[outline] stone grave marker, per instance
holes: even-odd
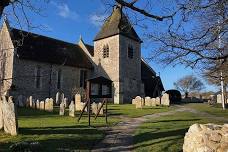
[[[33,99],[31,95],[29,98],[29,107],[32,108],[33,106]]]
[[[59,105],[59,104],[61,100],[61,96],[60,92],[58,92],[56,93],[56,97],[55,104],[58,105]]]
[[[136,104],[136,109],[142,108],[143,107],[142,98],[139,96],[138,96],[135,98],[136,102],[135,100]]]
[[[32,108],[35,109],[36,109],[36,102],[33,98],[32,104]]]
[[[81,95],[80,94],[76,94],[75,97],[75,107],[76,111],[81,111],[82,110],[81,105],[82,105],[81,102]]]
[[[169,106],[170,105],[169,94],[165,93],[165,95],[164,93],[162,97],[161,100],[162,105]]]
[[[156,99],[155,98],[151,98],[151,106],[154,106],[155,108],[156,104]]]
[[[221,94],[218,94],[217,97],[217,103],[222,103],[222,98]]]
[[[98,106],[94,101],[91,106],[92,110],[93,115],[94,114],[97,114],[98,108]]]
[[[60,108],[59,115],[63,116],[65,111],[65,106],[63,101],[60,105]]]
[[[156,97],[155,100],[156,105],[161,105],[160,98],[161,97]]]
[[[38,99],[36,102],[36,109],[40,109],[40,103]]]
[[[49,98],[46,98],[45,101],[45,108],[44,106],[46,112],[47,111],[48,111],[50,105],[49,104]]]
[[[133,99],[132,100],[132,104],[134,104],[135,106],[136,102],[135,101],[137,100]]]
[[[64,105],[66,109],[69,105],[68,102],[68,98],[64,98]]]
[[[75,117],[75,106],[74,101],[71,101],[71,102],[69,106],[69,116],[71,117]]]
[[[149,97],[145,97],[145,106],[151,106],[151,98]]]
[[[3,119],[4,127],[4,131],[9,134],[14,136],[17,135],[17,129],[18,125],[16,115],[15,106],[12,99],[12,96],[8,98],[8,103],[5,96],[4,98],[3,96]]]
[[[40,101],[40,110],[45,110],[45,102],[44,101]]]
[[[102,107],[99,113],[101,115],[105,114],[104,113],[104,108]],[[99,102],[97,108],[98,109],[103,105],[101,104],[103,103]]]

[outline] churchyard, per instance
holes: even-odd
[[[100,151],[100,148],[104,148],[108,150],[113,150],[116,148],[121,151],[121,142],[126,146],[130,146],[129,150],[140,151],[164,151],[177,152],[182,150],[184,141],[184,137],[190,126],[196,123],[204,124],[207,123],[212,123],[221,124],[227,123],[228,117],[227,110],[221,110],[221,104],[210,105],[207,103],[200,103],[173,105],[167,104],[166,100],[169,98],[165,95],[159,99],[157,99],[146,97],[147,98],[136,97],[131,104],[118,105],[108,104],[108,124],[105,123],[104,113],[105,109],[103,109],[98,118],[95,121],[94,117],[100,104],[91,103],[91,110],[92,114],[91,121],[91,126],[88,126],[88,119],[86,111],[83,115],[79,123],[77,120],[83,107],[81,106],[78,110],[74,104],[83,105],[85,104],[81,101],[79,103],[78,96],[75,96],[75,101],[68,102],[67,98],[60,97],[63,95],[57,95],[61,100],[60,106],[55,106],[57,101],[49,98],[44,101],[33,100],[30,96],[26,101],[23,107],[21,102],[16,109],[17,112],[15,116],[18,121],[18,129],[12,133],[8,132],[0,131],[0,151],[4,151],[17,150],[21,147],[25,147],[40,151],[70,151],[74,150],[89,151]],[[122,134],[126,135],[126,141],[133,141],[129,143],[124,143],[121,137]],[[113,136],[120,139],[114,142],[106,137]],[[106,140],[110,142],[107,148],[105,144]],[[8,98],[8,102],[11,103],[12,98]],[[42,106],[44,102],[46,106]],[[114,131],[118,129],[118,133]]]

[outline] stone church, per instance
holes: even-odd
[[[59,91],[63,92],[67,98],[73,99],[74,94],[74,90],[81,88],[86,89],[85,81],[90,78],[102,76],[113,81],[112,88],[112,99],[109,100],[115,104],[130,103],[132,98],[138,96],[148,96],[153,97],[160,96],[164,88],[160,78],[156,73],[141,57],[141,45],[142,41],[132,26],[120,7],[116,7],[104,23],[99,32],[94,39],[94,45],[86,44],[81,37],[77,44],[70,43],[44,36],[20,30],[13,28],[5,21],[0,32],[0,81],[0,92],[16,97],[20,95],[27,97],[32,95],[33,97],[41,100],[48,97],[55,97],[55,94]]]

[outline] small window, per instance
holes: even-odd
[[[80,87],[86,88],[86,82],[85,82],[87,78],[87,71],[85,70],[80,70]]]
[[[109,56],[109,46],[107,45],[106,44],[103,48],[103,58],[108,58]]]
[[[62,75],[62,71],[60,70],[58,70],[57,75],[57,89],[61,89],[61,81],[62,77],[61,79]]]
[[[39,66],[37,66],[36,71],[36,78],[35,76],[36,84],[36,88],[41,88],[41,67]]]
[[[133,59],[134,54],[133,53],[133,48],[130,44],[128,47],[128,58]]]

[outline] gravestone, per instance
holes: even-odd
[[[136,100],[134,99],[132,99],[132,104],[136,105],[134,104],[136,104]]]
[[[33,106],[33,99],[31,95],[29,98],[29,107],[32,108]]]
[[[94,101],[91,106],[92,110],[93,115],[94,114],[97,114],[98,110],[98,106]]]
[[[222,103],[222,98],[221,94],[218,94],[217,97],[217,103]]]
[[[45,101],[45,108],[44,106],[45,111],[48,111],[49,107],[49,98],[46,98]]]
[[[149,97],[145,97],[145,106],[151,106],[151,98]]]
[[[68,98],[64,98],[64,105],[66,109],[68,106]]]
[[[45,102],[44,101],[40,101],[40,110],[45,110]]]
[[[26,107],[29,107],[30,104],[29,99],[30,98],[26,98]]]
[[[101,115],[105,114],[104,113],[104,108],[102,107],[99,113]],[[99,102],[97,107],[98,109],[99,110],[102,105],[102,104],[103,103]]]
[[[151,98],[151,106],[154,106],[155,108],[156,104],[156,99],[155,98]]]
[[[19,95],[17,99],[18,106],[20,107],[24,107],[25,105],[24,99],[22,95]]]
[[[16,111],[15,106],[12,99],[12,96],[8,98],[8,103],[7,101],[5,95],[3,98],[3,107],[2,105],[3,111],[3,119],[4,127],[4,131],[9,134],[14,136],[17,135],[17,129],[18,125],[16,115]]]
[[[3,121],[3,104],[2,97],[0,97],[0,130],[2,130],[4,126]]]
[[[54,101],[51,97],[49,100],[49,112],[53,112],[54,106]]]
[[[61,102],[60,107],[59,115],[63,116],[65,111],[65,107],[64,102]]]
[[[36,109],[40,109],[40,103],[38,99],[36,102]]]
[[[32,104],[32,108],[35,109],[36,109],[36,102],[33,98]]]
[[[61,100],[61,96],[60,92],[57,92],[56,95],[56,99],[55,104],[58,105],[59,105],[59,104]]]
[[[162,105],[169,106],[170,105],[169,94],[165,93],[165,95],[164,93],[162,97],[161,100]]]
[[[81,100],[81,95],[80,94],[76,94],[75,97],[75,107],[76,111],[81,111],[82,110],[81,105],[82,107]]]
[[[75,106],[74,101],[71,101],[71,102],[69,106],[69,116],[71,117],[75,117]]]
[[[143,107],[142,98],[139,96],[138,95],[135,99],[136,107],[136,109],[142,108]]]
[[[159,105],[157,106],[161,105],[160,98],[161,97],[156,97],[155,100],[156,105]]]

